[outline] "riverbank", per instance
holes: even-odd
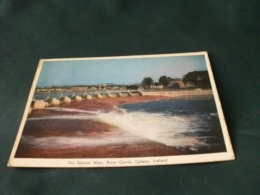
[[[213,97],[213,93],[211,89],[192,89],[188,90],[183,90],[165,91],[146,91],[142,92],[142,95],[145,96],[161,96],[175,98],[182,98],[186,99],[199,98],[211,98]]]

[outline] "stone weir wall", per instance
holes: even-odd
[[[86,94],[82,96],[77,95],[67,96],[62,96],[59,98],[53,98],[49,97],[44,100],[40,99],[34,99],[31,103],[31,104],[29,112],[30,114],[33,109],[43,109],[50,106],[58,106],[61,104],[66,103],[70,103],[74,101],[78,101],[96,99],[109,98],[122,97],[141,96],[142,94],[141,92],[137,91],[120,91],[122,92],[103,93],[104,94],[97,93],[93,95],[88,95]]]

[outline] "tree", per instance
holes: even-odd
[[[161,83],[164,87],[165,89],[168,85],[169,83],[169,78],[165,76],[161,76],[159,79],[159,83]]]
[[[210,88],[211,87],[208,73],[207,71],[192,71],[194,72],[190,72],[183,76],[183,79],[182,79],[184,83],[189,83],[187,82],[193,83],[195,87],[208,88]]]
[[[154,82],[152,78],[150,77],[144,77],[143,81],[142,79],[142,84],[144,87],[145,88],[150,88],[150,87],[153,83]]]

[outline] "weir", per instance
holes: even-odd
[[[59,98],[54,97],[50,97],[51,95],[52,94],[48,93],[48,97],[44,100],[39,98],[40,99],[34,99],[31,104],[31,109],[44,109],[45,107],[54,106],[59,106],[60,104],[69,103],[76,101],[90,100],[93,99],[114,98],[124,97],[143,96],[164,96],[168,97],[177,98],[182,97],[180,98],[195,97],[213,97],[213,93],[211,89],[194,89],[192,90],[186,90],[164,91],[163,90],[157,91],[141,91],[137,90],[115,91],[101,91],[94,93],[85,93],[82,95],[77,95],[74,93],[71,95],[64,96],[60,96]]]
[[[49,93],[48,92],[48,96],[45,100],[41,99],[34,99],[32,100],[30,108],[29,113],[30,114],[32,110],[37,109],[43,109],[50,106],[59,106],[60,104],[69,103],[76,101],[80,101],[87,100],[95,99],[110,98],[123,97],[142,96],[142,92],[134,90],[129,90],[127,91],[112,91],[100,93],[90,94],[85,93],[82,95],[75,95],[75,93],[72,94],[71,97],[62,95],[58,98],[53,97],[49,97],[52,95]]]

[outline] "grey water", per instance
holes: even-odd
[[[194,142],[189,145],[185,144],[175,146],[179,149],[187,153],[201,153],[222,152],[226,151],[222,132],[220,122],[217,111],[215,103],[213,98],[208,99],[197,99],[175,100],[172,99],[140,103],[132,104],[125,104],[120,106],[120,108],[125,109],[129,113],[139,113],[156,114],[160,114],[160,125],[155,127],[158,128],[167,129],[168,135],[170,135],[169,139],[176,140],[184,137],[187,138],[195,138],[199,143],[194,144]],[[169,132],[175,132],[173,137]],[[163,118],[168,119],[163,122]]]
[[[105,145],[110,143],[112,139],[114,143],[131,142],[145,140],[156,142],[169,147],[174,147],[186,154],[197,154],[208,153],[225,152],[226,150],[220,122],[215,103],[213,98],[208,99],[173,99],[127,104],[124,104],[114,108],[117,108],[108,112],[96,111],[86,111],[75,109],[60,108],[52,107],[46,109],[53,109],[58,112],[62,112],[61,114],[51,116],[35,117],[30,117],[26,122],[36,122],[40,120],[95,120],[107,124],[109,124],[118,129],[122,133],[107,135],[101,140],[99,139],[93,142],[85,138],[72,138],[76,140],[69,142],[72,148],[81,145],[87,146],[95,144],[100,145],[101,143]],[[39,148],[43,144],[45,148],[47,142],[49,146],[61,147],[68,138],[66,137],[54,137],[38,140],[38,138],[33,138],[34,141]],[[63,115],[63,111],[70,114]],[[121,112],[116,111],[118,108]]]

